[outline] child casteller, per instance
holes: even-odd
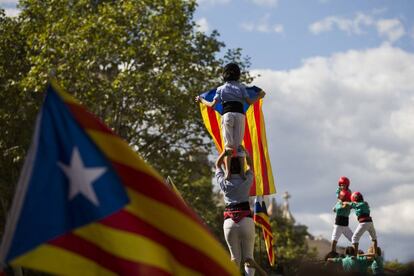
[[[216,89],[216,94],[211,103],[198,95],[195,99],[196,102],[200,102],[208,107],[212,107],[221,102],[223,106],[223,111],[221,119],[222,129],[224,141],[224,149],[226,153],[224,161],[225,169],[225,179],[230,179],[231,171],[230,173],[231,158],[234,152],[237,154],[241,163],[241,168],[244,168],[244,150],[242,146],[242,142],[244,137],[245,125],[244,103],[251,105],[261,98],[265,97],[265,92],[261,91],[257,97],[253,99],[250,98],[244,85],[239,82],[241,71],[239,66],[235,63],[228,63],[223,69],[222,77],[225,83]],[[242,170],[241,175],[244,179],[244,170]]]

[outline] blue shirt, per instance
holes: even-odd
[[[250,97],[249,96],[246,89],[244,85],[236,81],[231,81],[225,83],[221,86],[216,89],[216,94],[214,98],[214,100],[218,99],[218,103],[223,102],[236,101],[241,103],[244,104],[246,98]]]
[[[229,180],[225,180],[224,173],[222,169],[216,169],[215,175],[220,188],[224,195],[224,200],[226,205],[233,203],[238,203],[245,202],[249,200],[249,194],[250,188],[253,182],[253,174],[251,170],[246,171],[246,178],[244,181],[239,174],[232,174]]]

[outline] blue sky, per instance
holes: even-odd
[[[290,206],[297,222],[307,225],[311,233],[330,239],[335,215],[331,211],[334,202],[338,178],[343,175],[351,178],[351,189],[362,193],[371,206],[371,213],[386,259],[414,260],[414,254],[411,247],[414,239],[414,216],[410,213],[414,206],[414,1],[408,0],[205,0],[199,0],[195,17],[200,29],[208,33],[215,29],[228,48],[242,48],[244,54],[251,58],[253,75],[260,75],[252,82],[266,91],[263,108],[266,125],[269,151],[278,192],[275,199],[282,204],[281,194],[286,190],[292,195]],[[366,248],[370,241],[366,234],[361,240],[361,247]],[[356,229],[356,220],[352,214],[350,221],[351,228]],[[348,245],[343,237],[339,244]]]
[[[334,217],[331,209],[335,202],[335,193],[338,178],[343,175],[351,179],[351,189],[362,193],[370,206],[380,245],[385,253],[385,259],[414,260],[413,242],[414,234],[414,134],[414,1],[410,0],[199,0],[194,19],[198,22],[200,30],[209,33],[215,29],[220,33],[220,40],[226,43],[228,48],[242,48],[245,55],[251,57],[253,75],[258,75],[253,83],[267,91],[263,106],[269,151],[278,193],[275,198],[281,203],[281,195],[286,190],[291,194],[290,207],[297,222],[307,225],[311,233],[330,239]],[[14,0],[0,0],[0,6],[6,9],[7,14],[13,16],[19,13]],[[365,249],[369,242],[368,236],[364,234],[360,246]],[[352,213],[350,221],[351,228],[356,229],[356,220]],[[346,241],[342,238],[339,243],[346,246]]]
[[[324,56],[349,49],[361,49],[375,47],[386,41],[392,41],[393,45],[412,51],[414,47],[413,35],[414,21],[414,2],[407,0],[364,0],[360,1],[318,0],[231,0],[200,0],[195,19],[207,22],[207,29],[210,31],[214,29],[218,30],[227,47],[232,48],[241,47],[246,55],[251,56],[253,68],[289,69],[300,65],[304,58],[320,55]],[[400,34],[402,29],[405,34]]]

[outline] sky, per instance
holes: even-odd
[[[411,212],[414,208],[414,0],[198,0],[198,8],[194,16],[199,29],[208,34],[216,29],[220,34],[219,39],[225,43],[227,48],[243,48],[243,54],[251,58],[251,73],[256,76],[252,84],[260,87],[267,92],[263,105],[269,152],[278,191],[276,198],[278,203],[283,203],[282,194],[286,190],[291,194],[290,207],[297,222],[308,226],[311,234],[330,239],[335,216],[331,209],[336,201],[335,194],[339,177],[345,175],[351,180],[350,190],[361,192],[370,207],[379,242],[387,260],[414,261],[414,217]],[[369,243],[369,237],[367,233],[361,239],[361,248],[365,250]],[[354,230],[357,225],[355,215],[351,213],[350,226]],[[348,241],[343,236],[338,244],[347,245]]]
[[[278,193],[275,199],[282,204],[281,196],[285,190],[291,194],[290,207],[297,223],[308,225],[310,234],[330,239],[335,216],[331,210],[336,201],[335,194],[339,177],[345,175],[351,180],[350,190],[361,192],[369,203],[379,242],[387,260],[414,261],[414,217],[411,212],[414,207],[414,1],[410,0],[198,0],[198,7],[194,16],[200,30],[208,34],[216,29],[220,34],[219,40],[225,43],[227,48],[243,48],[243,55],[251,57],[251,73],[256,77],[252,84],[260,87],[267,92],[263,106],[269,151]],[[14,0],[0,0],[0,7],[5,8],[8,16],[19,14]],[[361,247],[365,250],[370,241],[366,233],[361,240]],[[350,225],[353,230],[357,225],[355,216],[351,214]],[[342,236],[339,245],[348,245]]]

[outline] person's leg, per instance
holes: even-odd
[[[336,252],[336,248],[337,242],[341,234],[339,232],[339,226],[335,224],[334,227],[332,234],[331,243],[331,252]]]
[[[225,114],[224,114],[221,119],[222,127],[222,132],[224,143],[224,150],[226,151],[226,155],[224,159],[225,171],[225,179],[229,179],[231,175],[230,170],[231,162],[231,158],[233,153],[234,145],[233,131],[235,121],[234,114],[230,112]]]
[[[355,231],[351,239],[352,239],[352,243],[355,251],[354,255],[357,255],[358,251],[358,249],[359,241],[362,235],[366,230],[366,223],[359,223],[356,230]]]
[[[378,253],[377,252],[377,245],[378,247],[377,241],[377,237],[373,222],[370,222],[368,226],[369,226],[368,229],[369,234],[371,239],[373,248],[374,250],[374,254]]]
[[[242,145],[244,137],[245,127],[245,115],[240,113],[235,113],[235,115],[233,137],[234,144],[237,148],[237,156],[239,157],[241,168],[240,174],[243,179],[245,178],[245,171],[244,159],[245,155],[244,150]]]
[[[241,220],[238,224],[240,225],[240,237],[242,254],[243,262],[244,263],[248,260],[254,260],[254,243],[255,239],[254,226],[254,222],[252,218],[248,217],[246,217]],[[255,268],[250,266],[247,264],[245,264],[244,267],[246,275],[250,275],[248,276],[254,275],[255,272]]]
[[[241,245],[239,237],[240,227],[240,226],[231,219],[229,218],[224,221],[223,226],[224,233],[225,239],[229,249],[231,257],[231,260],[236,263],[237,267],[240,267],[241,257]]]
[[[231,162],[232,154],[233,150],[228,148],[224,150],[226,151],[226,153],[224,158],[225,174],[224,178],[227,180],[229,180],[231,176]]]
[[[352,242],[352,239],[353,233],[349,226],[344,226],[343,233],[345,237],[350,241],[348,242]]]

